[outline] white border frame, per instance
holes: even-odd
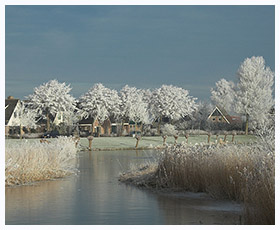
[[[10,225],[5,226],[5,194],[4,169],[5,155],[3,146],[5,145],[4,128],[4,110],[5,88],[4,90],[5,82],[5,6],[8,5],[275,5],[275,87],[276,135],[276,140],[280,139],[279,130],[279,105],[279,95],[278,91],[279,83],[279,40],[280,42],[279,33],[279,27],[280,29],[279,20],[280,20],[279,16],[280,10],[279,1],[275,0],[230,0],[226,1],[218,0],[209,1],[205,0],[196,0],[198,1],[191,0],[187,1],[181,0],[166,1],[152,0],[103,0],[92,1],[88,0],[11,0],[2,0],[0,4],[0,76],[1,98],[0,100],[1,116],[0,126],[1,130],[1,160],[0,158],[1,172],[0,182],[1,188],[1,195],[0,202],[1,206],[0,217],[1,222],[0,229],[49,229],[51,226],[43,225],[38,226],[34,225],[20,225],[16,226]],[[171,228],[182,229],[190,228],[193,229],[207,229],[211,228],[216,229],[222,229],[226,228],[233,229],[263,229],[263,225],[257,226],[219,226],[215,225],[211,226],[203,225],[205,226],[193,226],[187,225],[177,226],[167,226],[163,225],[157,226],[151,226],[133,225],[134,226],[125,225],[114,226],[100,225],[89,226],[69,225],[65,226],[61,225],[57,226],[51,225],[57,229],[90,229],[94,228],[103,229],[113,229],[117,228],[122,229],[129,229],[133,227],[136,230],[145,228],[162,229],[162,230]],[[279,224],[279,201],[278,197],[279,193],[279,156],[278,158],[279,150],[279,143],[276,142],[276,185],[275,183],[276,195],[275,199],[276,211],[275,215],[276,221],[275,226],[265,226],[266,229],[276,229]]]

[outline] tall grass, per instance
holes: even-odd
[[[77,171],[77,157],[76,159],[77,148],[75,148],[75,143],[72,138],[64,137],[60,137],[58,138],[52,139],[48,142],[29,142],[25,141],[10,143],[6,145],[5,152],[5,182],[6,186],[16,185],[20,185],[38,181],[47,180],[64,177]]]
[[[272,150],[261,143],[241,145],[201,145],[190,146],[183,144],[166,148],[162,155],[156,168],[153,164],[150,169],[147,167],[137,173],[134,172],[122,175],[121,180],[125,181],[136,182],[137,185],[146,186],[152,186],[158,188],[169,188],[197,192],[206,192],[217,198],[226,198],[238,201],[243,202],[245,207],[244,216],[246,224],[275,224],[275,173],[275,166],[274,162],[275,158],[274,150]]]

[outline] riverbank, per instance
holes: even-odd
[[[92,151],[102,151],[123,150],[135,150],[136,143],[136,139],[132,137],[94,137],[92,144]],[[137,148],[138,150],[161,149],[163,148],[163,138],[160,136],[143,136],[140,140]],[[192,145],[200,143],[204,143],[207,144],[208,140],[208,135],[190,135],[188,139],[188,144]],[[234,143],[248,143],[256,141],[256,137],[252,135],[234,135]],[[87,138],[81,138],[79,144],[82,150],[88,150],[89,143]],[[174,137],[168,136],[166,140],[166,145],[174,145]],[[177,142],[178,144],[186,142],[186,138],[182,136],[179,136]],[[6,143],[16,143],[22,140],[16,139],[6,139]],[[216,135],[212,135],[210,141],[212,143],[216,143],[217,141]],[[26,139],[25,141],[32,143],[35,142],[39,142],[40,139]],[[226,139],[227,143],[232,143],[232,135],[228,135]],[[220,135],[218,138],[224,140],[224,136]],[[52,141],[52,138],[47,140]]]
[[[205,192],[218,199],[228,199],[244,203],[244,220],[246,224],[275,224],[275,177],[274,173],[275,165],[275,154],[266,145],[260,144],[234,145],[202,145],[191,146],[184,144],[176,146],[171,146],[165,149],[157,163],[148,164],[138,169],[129,171],[124,173],[120,176],[120,181],[142,187],[148,188],[154,190],[164,190],[201,192]]]

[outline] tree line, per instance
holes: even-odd
[[[163,85],[156,89],[140,89],[126,85],[119,91],[105,87],[102,83],[95,84],[85,93],[77,99],[70,94],[71,87],[65,83],[61,83],[56,80],[50,80],[50,81],[34,88],[34,92],[28,96],[24,106],[22,105],[21,114],[18,116],[18,120],[22,126],[35,126],[39,116],[47,121],[47,130],[50,130],[50,115],[55,116],[58,112],[62,112],[65,122],[69,125],[75,124],[83,118],[92,118],[102,124],[107,119],[123,122],[125,120],[129,120],[135,122],[135,124],[150,124],[156,120],[159,128],[163,118],[168,118],[170,123],[173,124],[179,121],[182,126],[196,123],[200,124],[208,117],[211,108],[208,103],[198,102],[196,98],[189,95],[189,91],[180,87],[169,85]],[[235,112],[246,117],[246,134],[248,133],[249,123],[251,128],[257,128],[267,123],[269,119],[268,115],[274,104],[273,94],[274,76],[274,72],[270,68],[265,66],[265,61],[263,57],[251,57],[244,60],[237,71],[236,77],[237,83],[222,79],[216,83],[216,87],[211,89],[211,99],[213,104],[223,107],[226,111]]]

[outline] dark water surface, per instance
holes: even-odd
[[[228,201],[220,201],[214,200],[203,194],[182,193],[170,194],[160,194],[144,190],[119,182],[118,177],[120,173],[128,170],[134,164],[138,165],[149,161],[153,161],[153,157],[156,153],[152,151],[100,151],[98,152],[81,152],[79,156],[79,167],[80,173],[76,176],[72,176],[62,180],[42,182],[35,185],[22,186],[6,188],[6,224],[53,224],[58,225],[63,224],[68,225],[98,224],[105,225],[112,224],[116,225],[121,224],[139,225],[143,224],[147,225],[178,224],[240,224],[241,206]]]

